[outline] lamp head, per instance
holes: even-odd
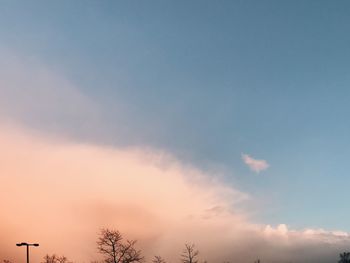
[[[23,242],[21,243],[17,243],[16,246],[28,246],[28,243]]]

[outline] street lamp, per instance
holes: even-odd
[[[27,243],[23,242],[21,243],[17,243],[16,246],[26,246],[26,247],[27,263],[29,263],[29,246],[33,246],[37,247],[40,245],[36,243],[32,244]]]

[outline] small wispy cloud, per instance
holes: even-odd
[[[242,154],[242,159],[247,166],[249,166],[250,169],[255,172],[258,173],[262,171],[267,169],[270,165],[268,164],[266,160],[261,160],[255,159],[249,155],[247,154]]]

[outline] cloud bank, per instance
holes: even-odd
[[[78,142],[67,138],[64,129],[53,137],[48,135],[41,126],[52,127],[57,133],[61,127],[70,123],[78,128],[94,126],[98,121],[98,106],[63,78],[39,65],[29,66],[17,58],[11,58],[1,61],[0,95],[0,202],[1,206],[0,223],[0,256],[18,262],[24,261],[24,250],[16,247],[15,243],[24,241],[41,243],[39,248],[33,248],[31,255],[34,262],[39,262],[46,253],[63,254],[76,262],[88,262],[101,259],[96,252],[96,240],[100,227],[118,228],[126,237],[138,239],[138,244],[148,260],[155,254],[163,256],[169,262],[179,262],[179,255],[185,242],[194,242],[200,251],[201,260],[212,262],[228,261],[240,263],[252,262],[259,257],[265,262],[334,262],[339,253],[350,245],[349,233],[338,231],[328,231],[321,229],[290,230],[286,225],[273,226],[253,223],[246,213],[245,204],[255,201],[253,197],[217,180],[215,174],[210,174],[180,162],[164,151],[142,147],[120,148]],[[269,167],[266,161],[254,159],[248,155],[242,155],[245,161],[256,173]]]
[[[39,134],[3,125],[0,130],[0,159],[3,163],[0,167],[0,194],[1,206],[0,229],[2,236],[0,247],[0,256],[18,261],[23,260],[14,244],[21,241],[40,242],[41,246],[32,251],[34,261],[39,261],[45,253],[54,253],[63,254],[78,262],[87,262],[100,259],[94,247],[98,231],[102,227],[117,228],[129,238],[136,238],[148,259],[158,253],[171,262],[177,262],[184,242],[194,242],[201,251],[201,259],[211,261],[251,262],[258,257],[270,262],[329,262],[336,259],[337,253],[350,244],[349,233],[309,229],[302,231],[289,230],[284,224],[276,227],[253,224],[239,206],[250,199],[248,195],[217,182],[213,177],[192,167],[184,166],[166,154],[152,150],[128,149],[123,150],[53,139]]]
[[[257,173],[258,173],[265,170],[269,168],[270,165],[266,162],[268,161],[255,159],[254,158],[247,154],[242,154],[242,158],[245,164],[253,171]]]

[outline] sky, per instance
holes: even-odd
[[[99,227],[114,227],[137,239],[147,255],[152,256],[158,250],[172,259],[184,242],[193,241],[206,251],[220,251],[202,257],[225,261],[234,258],[239,262],[250,262],[260,256],[271,261],[318,262],[335,258],[350,241],[349,211],[346,203],[349,198],[348,158],[350,151],[348,112],[350,55],[349,1],[237,1],[49,1],[5,1],[0,1],[0,122],[1,159],[0,176],[1,204],[0,227],[12,243],[31,238],[47,246],[38,248],[37,261],[44,253],[62,253],[82,263],[97,258],[94,243]],[[2,240],[4,248],[0,255],[20,261],[18,250]],[[75,241],[88,240],[88,246],[67,246],[66,235],[73,236]],[[230,244],[236,245],[231,254],[223,252]],[[27,219],[34,226],[27,230],[22,218]],[[212,235],[216,246],[205,240]],[[251,247],[256,248],[256,255],[250,255]],[[59,221],[55,211],[66,219]],[[56,238],[58,228],[61,234]]]

